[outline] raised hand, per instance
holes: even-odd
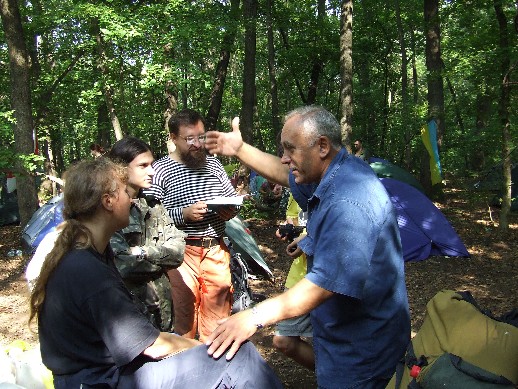
[[[239,129],[239,118],[235,117],[232,121],[232,132],[225,133],[217,131],[207,131],[206,136],[205,147],[208,152],[212,154],[216,154],[228,156],[236,156],[243,144],[243,141],[241,133]]]

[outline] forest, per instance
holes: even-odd
[[[518,59],[518,3],[514,0],[426,0],[417,2],[360,0],[200,0],[192,1],[170,0],[1,0],[0,63],[0,171],[17,175],[21,225],[28,220],[39,204],[37,183],[49,176],[59,177],[71,162],[90,157],[90,145],[98,144],[106,148],[125,135],[135,135],[150,143],[157,157],[167,153],[166,120],[173,111],[188,107],[198,110],[207,118],[207,130],[229,131],[231,118],[239,115],[245,140],[268,152],[279,153],[278,140],[284,114],[298,106],[312,104],[324,106],[340,120],[344,145],[349,148],[355,139],[361,139],[372,154],[405,168],[419,179],[431,196],[441,195],[442,187],[457,178],[476,178],[497,167],[503,192],[500,224],[505,230],[511,202],[511,169],[517,158],[518,131],[512,131],[518,118],[516,83]],[[422,143],[421,132],[432,119],[437,125],[437,141],[443,182],[432,186],[428,153]]]

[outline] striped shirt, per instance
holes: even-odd
[[[200,201],[207,201],[219,196],[236,196],[236,192],[231,183],[220,161],[216,157],[207,156],[206,163],[202,168],[193,169],[166,156],[155,161],[152,165],[155,171],[152,182],[152,186],[144,191],[144,195],[151,195],[162,202],[178,229],[182,230],[192,237],[223,237],[225,229],[225,222],[214,212],[208,212],[202,221],[186,222],[183,217],[182,209]]]

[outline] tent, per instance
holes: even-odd
[[[475,189],[495,192],[494,196],[488,200],[490,205],[501,206],[502,196],[503,170],[503,164],[499,163],[491,168],[481,175],[480,179],[473,185]],[[518,211],[518,161],[518,148],[514,148],[509,154],[511,161],[511,211]]]
[[[489,201],[490,205],[499,206],[501,205],[502,193],[502,185],[503,179],[502,164],[498,164],[485,173],[481,179],[474,184],[475,189],[492,191],[496,193]],[[518,163],[513,163],[511,169],[511,211],[518,211]]]
[[[46,234],[55,229],[59,223],[63,221],[63,199],[62,195],[58,195],[50,200],[35,212],[25,227],[22,232],[22,239],[23,249],[26,254],[31,255],[34,253],[37,247]]]
[[[387,191],[396,210],[403,250],[404,261],[420,261],[432,256],[447,256],[466,257],[470,256],[462,241],[446,218],[436,206],[422,193],[412,186],[398,180],[387,178],[380,178]]]
[[[414,187],[423,193],[426,192],[418,180],[411,174],[405,170],[385,160],[377,158],[371,158],[369,161],[371,167],[375,172],[379,178],[392,178],[403,182]]]
[[[0,226],[15,224],[19,223],[19,214],[18,203],[15,180],[7,175],[0,175]]]
[[[56,196],[36,211],[22,232],[23,249],[28,255],[32,255],[41,241],[47,233],[55,229],[60,222],[63,221],[63,205],[62,196]],[[256,274],[269,279],[274,277],[264,260],[257,244],[252,236],[250,231],[243,220],[238,217],[235,217],[226,223],[226,229],[225,231],[235,250],[240,253],[247,264],[252,274]]]
[[[246,223],[238,216],[237,216],[226,222],[225,233],[231,242],[235,250],[240,253],[250,269],[252,274],[258,274],[268,279],[272,279],[273,275],[263,258],[259,248]]]

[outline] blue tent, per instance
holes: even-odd
[[[54,230],[63,220],[63,195],[58,195],[39,208],[33,215],[23,230],[22,237],[23,248],[26,254],[33,255],[37,247],[46,234]]]
[[[421,192],[412,186],[398,180],[387,178],[380,178],[388,193],[397,213],[397,217],[402,242],[404,261],[420,261],[432,256],[445,256],[466,257],[470,256],[462,241],[446,218],[436,206]]]

